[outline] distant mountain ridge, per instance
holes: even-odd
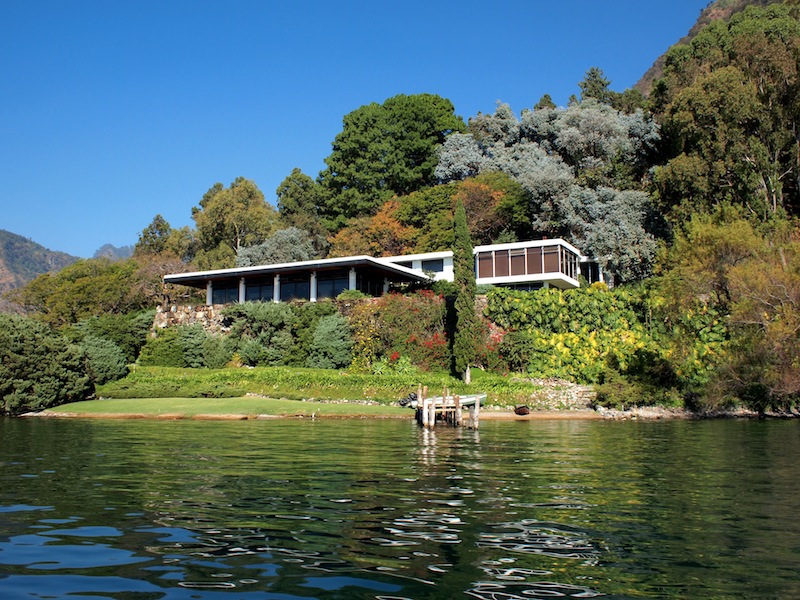
[[[0,229],[0,296],[6,292],[24,285],[42,273],[59,270],[77,261],[78,258],[63,252],[52,251],[22,236]],[[5,311],[10,309],[11,305],[4,300],[0,298],[0,310]]]
[[[764,6],[780,3],[784,0],[717,0],[710,3],[706,8],[702,10],[698,19],[689,31],[686,36],[672,45],[687,44],[708,24],[719,19],[727,20],[735,13],[742,11],[748,6]],[[633,87],[646,96],[650,93],[652,84],[662,76],[666,53],[664,52]]]

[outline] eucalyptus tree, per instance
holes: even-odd
[[[606,273],[610,273],[616,283],[635,281],[649,276],[657,248],[656,238],[648,230],[648,222],[653,218],[654,210],[650,196],[644,192],[631,190],[621,191],[610,188],[601,187],[596,190],[574,186],[568,196],[559,201],[558,211],[563,223],[564,230],[569,239],[585,253],[594,258]]]
[[[234,253],[243,247],[261,243],[274,231],[278,215],[274,208],[265,201],[264,195],[254,182],[239,176],[227,189],[219,183],[213,185],[200,201],[199,206],[192,209],[192,216],[196,223],[197,237],[201,250],[208,253],[216,251],[222,247]]]
[[[783,3],[762,7],[751,6],[726,21],[718,20],[708,25],[687,44],[676,45],[666,54],[663,78],[655,83],[650,100],[663,121],[668,162],[655,173],[659,198],[665,209],[672,209],[676,221],[681,220],[698,207],[707,211],[727,201],[745,207],[756,219],[769,220],[785,211],[796,216],[800,212],[800,170],[797,135],[800,124],[800,9],[796,4]],[[691,205],[683,205],[687,193],[691,195]]]

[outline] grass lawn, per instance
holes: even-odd
[[[171,397],[164,398],[107,399],[93,400],[67,404],[43,412],[46,413],[69,413],[85,415],[107,415],[111,416],[192,418],[199,415],[218,416],[239,416],[253,418],[258,415],[290,417],[294,416],[359,417],[365,416],[380,417],[412,418],[413,413],[410,409],[383,405],[371,405],[355,403],[328,403],[254,397],[216,398],[189,398]]]

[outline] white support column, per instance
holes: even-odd
[[[243,277],[239,279],[238,300],[239,303],[244,303],[246,299],[246,287],[245,278]]]
[[[317,275],[316,271],[312,271],[310,276],[309,297],[310,302],[317,302],[317,291],[318,293],[317,284]]]
[[[210,306],[213,302],[213,285],[211,280],[207,280],[206,293],[206,304]]]
[[[388,278],[384,278],[383,289],[383,294],[387,294],[389,291],[389,287],[390,283]]]
[[[349,271],[349,278],[348,289],[353,290],[357,289],[357,282],[356,271],[354,267],[351,267]]]
[[[280,284],[280,274],[275,274],[274,278],[274,282],[273,301],[276,303],[280,302],[281,295]]]

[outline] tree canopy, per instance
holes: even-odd
[[[197,227],[197,239],[202,252],[223,254],[219,249],[226,249],[224,255],[231,257],[241,248],[261,243],[274,231],[278,216],[276,210],[265,201],[264,195],[254,182],[239,176],[227,189],[218,182],[202,197],[198,207],[193,208],[192,215]]]
[[[466,129],[463,120],[454,114],[454,106],[450,101],[433,94],[400,95],[387,99],[383,104],[372,103],[359,108],[344,117],[342,130],[335,138],[331,155],[324,160],[327,166],[319,175],[319,181],[325,192],[322,197],[320,214],[327,228],[332,231],[340,230],[350,218],[372,215],[383,203],[394,195],[405,195],[435,183],[434,172],[437,162],[437,150],[449,133]]]

